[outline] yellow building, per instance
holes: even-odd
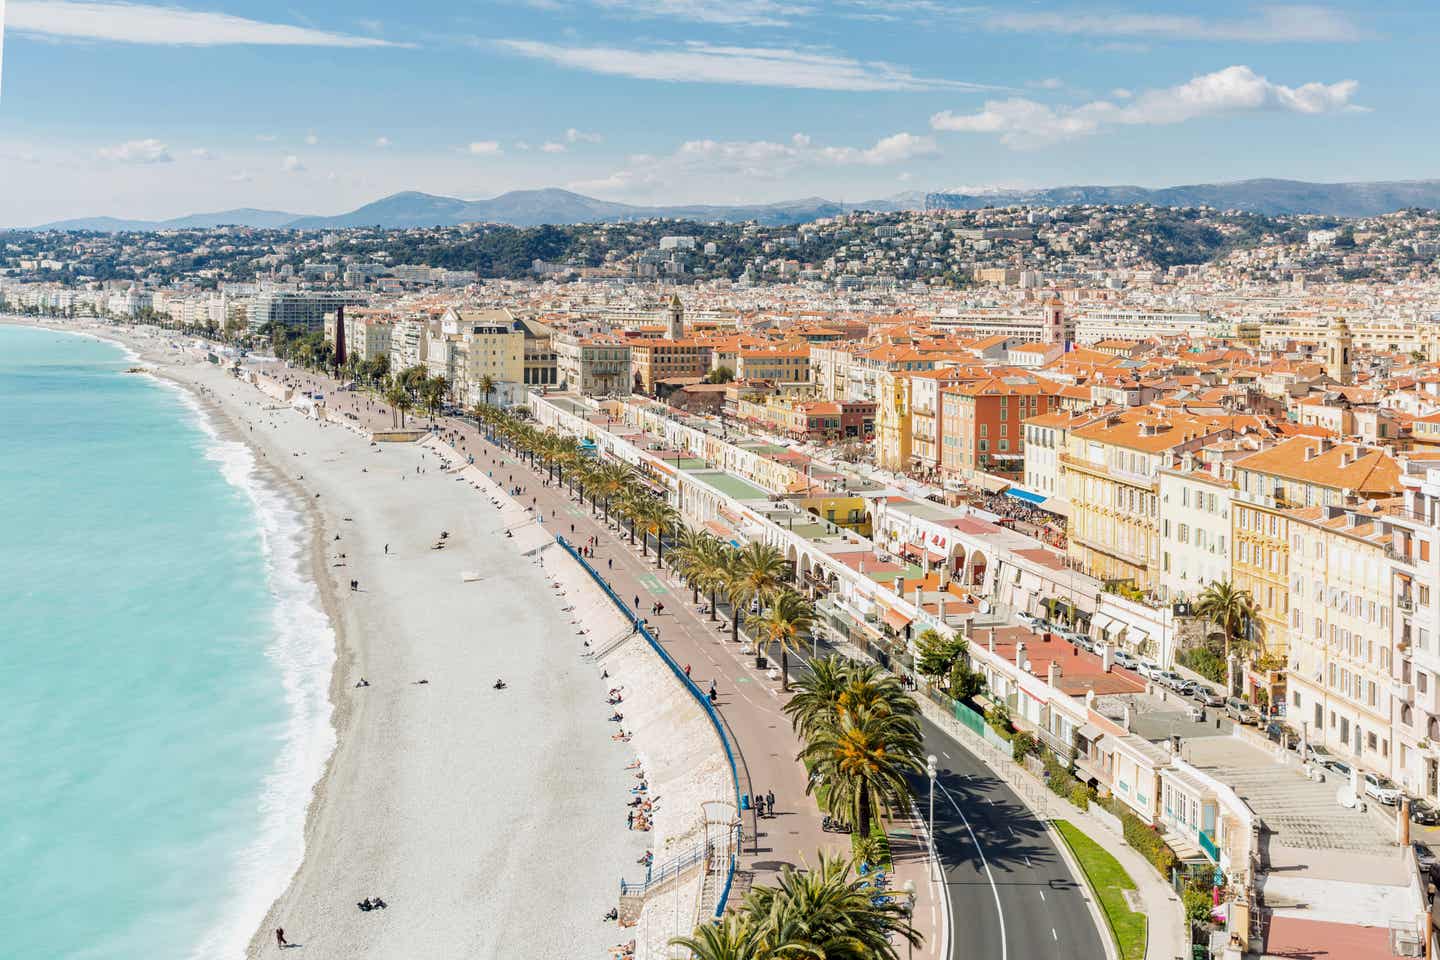
[[[1065,497],[1071,505],[1068,539],[1068,555],[1085,571],[1102,580],[1126,582],[1143,591],[1153,590],[1159,583],[1158,547],[1159,535],[1158,470],[1171,464],[1174,457],[1233,434],[1231,417],[1206,417],[1163,411],[1141,410],[1115,415],[1069,432],[1067,451],[1060,458],[1064,476]]]
[[[877,466],[883,469],[902,472],[908,468],[912,452],[911,382],[907,373],[887,371],[878,374],[876,397],[876,435],[875,454]]]
[[[866,508],[868,503],[860,496],[817,496],[800,498],[794,502],[802,509],[837,526],[850,530],[868,538],[871,534],[871,527]]]
[[[1345,506],[1347,497],[1358,500],[1392,497],[1401,491],[1399,464],[1382,450],[1301,435],[1236,461],[1234,471],[1236,489],[1232,495],[1232,577],[1235,587],[1249,591],[1257,609],[1256,633],[1251,637],[1258,646],[1258,658],[1247,669],[1247,684],[1256,689],[1267,689],[1271,696],[1283,695],[1290,628],[1292,598],[1290,570],[1291,512],[1297,508]]]

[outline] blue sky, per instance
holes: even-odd
[[[1437,78],[1432,66],[1440,5],[1391,2],[1315,5],[1216,2],[1102,6],[1064,2],[993,5],[917,0],[511,0],[461,6],[434,2],[191,0],[175,5],[47,0],[0,0],[6,19],[0,121],[0,224],[21,225],[80,215],[163,217],[242,206],[331,214],[405,188],[474,198],[519,188],[562,186],[605,198],[644,203],[768,201],[814,195],[857,201],[913,190],[1092,183],[1168,184],[1266,176],[1337,180],[1435,177]]]

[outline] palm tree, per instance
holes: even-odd
[[[486,374],[481,376],[478,383],[478,387],[482,394],[486,406],[490,405],[490,398],[495,388],[495,381],[490,375]]]
[[[906,918],[906,906],[892,897],[888,903],[876,901],[872,886],[853,873],[851,860],[819,853],[819,866],[807,871],[786,864],[775,886],[757,885],[747,896],[739,911],[754,952],[748,956],[792,960],[898,960],[898,945],[920,946],[922,939]]]
[[[408,399],[408,395],[404,389],[397,384],[389,387],[384,394],[384,399],[390,406],[392,410],[392,426],[399,426],[398,418],[403,410],[401,405],[403,401]]]
[[[690,937],[673,937],[668,943],[683,948],[695,960],[760,960],[755,950],[750,927],[744,918],[732,913],[715,923],[697,926]]]
[[[716,540],[713,536],[703,531],[683,526],[679,528],[678,541],[670,554],[672,564],[679,574],[688,582],[692,589],[692,603],[698,604],[698,599],[705,554],[709,547],[710,542]]]
[[[888,817],[900,808],[910,789],[906,774],[923,770],[919,727],[914,718],[879,709],[862,709],[856,712],[842,709],[834,723],[820,727],[797,756],[815,775],[807,784],[807,794],[821,781],[829,788],[828,805],[832,811],[848,811],[860,836],[870,836],[874,815],[879,812]]]
[[[735,552],[733,548],[717,538],[706,542],[704,553],[700,559],[696,575],[700,588],[708,594],[710,602],[710,618],[713,622],[718,618],[717,605],[718,594],[726,590],[729,583],[731,566]]]
[[[788,655],[793,649],[798,653],[797,640],[808,631],[814,621],[814,611],[808,601],[796,592],[786,589],[772,596],[771,601],[761,614],[747,616],[746,625],[765,641],[766,650],[772,645],[778,645],[781,656],[782,689],[789,692]]]
[[[405,426],[407,412],[414,407],[414,401],[408,392],[402,391],[398,396],[395,405],[400,413],[400,424],[402,428]]]
[[[810,661],[809,668],[795,683],[796,692],[782,709],[791,719],[793,728],[802,741],[809,741],[821,727],[835,723],[840,699],[859,663],[836,654]]]
[[[642,500],[643,506],[638,517],[642,539],[642,546],[645,538],[653,534],[657,543],[657,568],[663,564],[663,542],[665,534],[680,521],[680,515],[672,506],[656,497],[647,496]]]
[[[742,614],[741,608],[756,599],[762,602],[783,583],[788,572],[788,564],[778,549],[768,544],[755,541],[746,544],[734,557],[732,584],[726,591],[732,603],[732,639],[738,639],[738,622]]]
[[[1225,648],[1224,652],[1227,670],[1234,671],[1231,662],[1231,644],[1242,639],[1242,629],[1257,615],[1254,600],[1249,590],[1237,589],[1231,581],[1215,581],[1208,585],[1197,600],[1195,611],[1221,629],[1224,635]],[[1234,692],[1233,675],[1227,677],[1228,690]]]

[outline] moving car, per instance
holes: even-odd
[[[1366,795],[1385,805],[1397,805],[1402,795],[1399,786],[1389,779],[1366,771],[1361,777]]]

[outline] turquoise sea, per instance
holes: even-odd
[[[308,546],[301,521],[288,502],[263,481],[246,446],[219,439],[188,394],[150,377],[123,372],[134,362],[120,346],[79,336],[0,325],[0,822],[0,887],[8,920],[0,954],[20,958],[236,958],[301,859],[304,809],[333,744],[327,695],[334,639],[312,586],[301,575]]]

